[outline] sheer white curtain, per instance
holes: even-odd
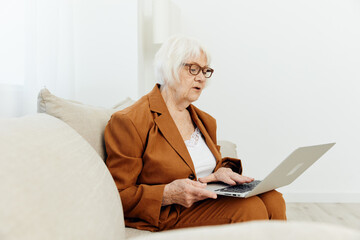
[[[127,97],[137,99],[139,86],[138,81],[138,8],[137,1],[131,0],[20,0],[14,1],[0,0],[0,117],[11,117],[20,116],[36,112],[37,95],[40,89],[45,86],[53,93],[58,96],[76,100],[88,104],[106,107],[111,107]]]
[[[73,98],[75,89],[74,67],[73,34],[73,1],[69,0],[19,0],[15,1],[0,1],[0,31],[2,34],[0,38],[0,117],[14,117],[36,112],[36,103],[37,95],[40,89],[45,86],[49,88],[54,92],[64,97]]]

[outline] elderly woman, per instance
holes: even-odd
[[[157,53],[155,59],[156,76],[158,82],[150,93],[144,96],[133,105],[112,115],[105,130],[105,139],[107,155],[106,163],[114,179],[120,194],[124,211],[126,226],[153,231],[186,227],[221,224],[264,219],[286,219],[285,204],[281,194],[274,190],[251,198],[242,198],[218,196],[214,193],[205,189],[208,182],[222,182],[232,185],[250,182],[254,179],[241,175],[242,171],[241,160],[232,158],[222,158],[217,144],[216,133],[216,122],[214,118],[192,105],[200,96],[205,87],[207,79],[211,77],[214,70],[209,67],[210,59],[209,55],[197,40],[184,37],[173,37],[163,44]]]

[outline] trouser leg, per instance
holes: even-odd
[[[282,194],[276,191],[277,190],[273,190],[259,195],[258,196],[264,203],[267,209],[269,219],[280,220],[286,220],[286,205],[284,200]]]
[[[282,194],[275,191],[269,191],[271,192],[248,198],[241,198],[220,196],[216,199],[209,199],[198,202],[189,208],[182,207],[177,222],[170,224],[165,224],[159,227],[163,230],[190,227],[216,225],[241,222],[247,221],[258,220],[280,219],[284,220],[286,219],[285,204]]]
[[[263,220],[268,219],[268,213],[266,207],[259,197],[255,196],[248,199],[219,196],[217,200],[209,199],[195,203],[191,208],[182,208],[178,221],[174,225],[168,226],[163,226],[163,229],[171,229],[189,227],[202,226],[215,225],[247,221],[256,220]]]

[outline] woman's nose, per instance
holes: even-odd
[[[206,79],[202,71],[200,71],[198,75],[197,74],[195,80],[200,81],[205,81]]]

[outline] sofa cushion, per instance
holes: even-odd
[[[87,105],[75,101],[63,99],[52,94],[45,88],[40,91],[38,98],[38,113],[46,113],[60,119],[76,130],[81,136],[85,138],[101,157],[105,160],[106,156],[105,151],[104,137],[103,137],[105,126],[113,113],[126,107],[131,105],[134,101],[128,98],[118,104],[113,108],[109,109]]]
[[[172,230],[154,234],[132,238],[134,240],[140,240],[144,239],[149,240],[172,240],[195,239],[217,240],[221,239],[234,240],[242,239],[251,240],[305,240],[309,239],[314,240],[324,239],[329,240],[356,240],[360,239],[360,232],[354,229],[326,223],[310,222],[301,222],[291,221],[287,222],[281,221],[254,221],[250,222],[240,223],[226,225],[191,228],[186,229]]]
[[[0,119],[0,146],[1,150],[0,171],[0,235],[2,240],[11,239],[35,239],[40,240],[45,239],[124,239],[124,222],[121,201],[113,179],[103,161],[92,147],[73,129],[61,120],[46,114],[38,114],[19,118]]]

